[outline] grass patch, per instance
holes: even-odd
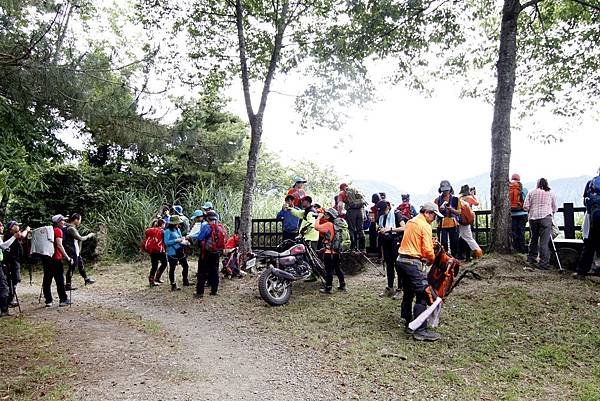
[[[74,371],[73,365],[53,349],[60,349],[60,340],[51,326],[44,324],[34,323],[23,317],[18,318],[4,318],[0,320],[0,366],[2,366],[2,373],[0,377],[0,399],[19,400],[72,400],[72,388],[68,383],[68,378]]]
[[[404,333],[400,316],[400,302],[376,296],[384,284],[384,279],[366,276],[357,277],[358,283],[349,278],[350,293],[325,297],[317,293],[315,284],[295,283],[291,302],[284,307],[249,309],[254,318],[271,330],[290,337],[299,345],[320,351],[337,370],[358,378],[352,388],[365,398],[374,392],[394,397],[416,390],[419,399],[435,398],[457,400],[501,399],[506,400],[536,399],[571,400],[597,399],[599,366],[597,326],[600,319],[600,310],[596,307],[581,307],[581,299],[594,298],[594,288],[551,274],[542,275],[537,272],[523,272],[520,267],[512,268],[503,262],[496,267],[496,271],[511,273],[511,277],[478,282],[467,280],[451,296],[443,309],[442,325],[437,331],[443,335],[443,341],[431,344],[415,342]],[[404,356],[406,360],[385,357],[386,352]],[[572,377],[579,377],[581,381],[574,383]],[[546,385],[552,376],[552,385]]]

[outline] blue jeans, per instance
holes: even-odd
[[[522,215],[514,216],[511,217],[512,241],[514,250],[519,253],[525,253],[527,252],[525,244],[525,229],[527,221],[527,213]]]

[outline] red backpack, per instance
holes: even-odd
[[[522,188],[522,184],[517,181],[512,181],[509,185],[509,195],[511,210],[514,211],[519,211],[523,210],[523,201],[524,203]]]
[[[402,202],[397,208],[398,212],[399,210],[401,214],[404,218],[410,219],[415,216],[412,216],[411,206],[410,203],[405,202],[407,203]]]
[[[141,246],[141,250],[149,254],[152,254],[164,252],[164,248],[161,243],[161,242],[156,236],[157,233],[152,231],[153,229],[148,229],[145,233],[145,237],[142,242]]]
[[[224,250],[227,239],[227,233],[225,227],[221,223],[215,222],[208,222],[211,229],[211,232],[209,236],[204,242],[204,250],[211,252],[218,252]]]

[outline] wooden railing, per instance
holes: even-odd
[[[275,219],[252,219],[251,240],[253,249],[275,249],[279,243],[283,240],[283,220]],[[473,234],[478,243],[483,249],[487,249],[491,238],[491,210],[477,210],[475,213],[475,221],[472,227]],[[563,232],[566,239],[575,239],[577,231],[581,231],[581,226],[575,224],[576,219],[575,216],[578,212],[582,214],[585,212],[585,207],[574,207],[574,203],[564,203],[562,207],[558,209],[558,213],[562,213],[563,217],[563,224],[559,225],[559,229]],[[235,223],[236,231],[239,226],[239,218],[236,217]]]

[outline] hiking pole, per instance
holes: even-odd
[[[360,252],[361,256],[363,256],[374,268],[381,276],[385,276],[385,274],[380,270],[379,269],[376,264],[375,264],[362,252]]]
[[[553,239],[551,239],[551,244],[556,257],[560,273],[561,272],[565,271],[564,270],[562,267],[562,265]]]
[[[22,314],[22,312],[19,299],[15,288],[13,283],[11,279],[11,290],[14,297],[17,303],[17,307],[18,307],[19,314]]]

